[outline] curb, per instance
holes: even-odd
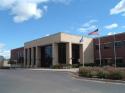
[[[74,78],[75,79],[89,81],[96,82],[100,83],[98,82],[103,83],[107,83],[116,84],[125,85],[125,81],[121,80],[112,80],[106,79],[92,78],[88,78],[79,76],[78,73],[71,73],[73,79]]]

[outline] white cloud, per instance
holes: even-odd
[[[125,0],[121,0],[115,7],[110,10],[110,13],[111,15],[116,14],[122,13],[122,16],[125,16]]]
[[[113,23],[113,24],[108,25],[103,28],[109,29],[113,29],[118,27],[118,24],[117,23]]]
[[[32,18],[37,19],[42,18],[44,14],[45,10],[46,12],[48,8],[47,3],[51,2],[64,3],[70,2],[72,0],[0,0],[0,9],[3,10],[9,10],[11,15],[13,15],[13,18],[14,22],[18,23],[21,22],[26,21]],[[41,4],[42,5],[41,7],[37,7]]]
[[[99,21],[95,20],[91,20],[87,22],[82,25],[78,30],[81,32],[93,31],[94,30],[97,28],[96,23]]]
[[[112,35],[116,34],[116,32],[110,32],[106,35]]]
[[[50,36],[50,34],[46,34],[45,37]]]
[[[0,56],[4,56],[5,58],[9,58],[10,56],[10,51],[5,49],[5,44],[1,43],[0,44]]]

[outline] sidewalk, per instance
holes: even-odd
[[[31,68],[27,70],[36,70],[41,71],[39,70],[44,71],[54,71],[67,72],[78,72],[79,68],[66,69],[53,69],[41,68],[33,68],[35,69]]]

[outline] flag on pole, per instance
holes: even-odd
[[[99,35],[98,31],[99,31],[97,28],[96,30],[89,33],[87,34],[90,35]]]
[[[83,42],[83,35],[80,40],[80,43]]]
[[[97,27],[97,29],[87,34],[90,35],[98,35],[99,48],[99,56],[100,62],[100,66],[102,66],[102,59],[101,55],[102,57],[101,52],[101,43],[99,35],[98,31],[99,33],[99,29]]]

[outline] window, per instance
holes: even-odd
[[[113,43],[105,43],[107,44],[103,44],[103,48],[106,49],[107,49],[111,48],[112,44]]]
[[[95,49],[98,50],[99,49],[99,45],[95,45]]]
[[[122,42],[123,41],[116,41],[115,43],[115,47],[121,47],[123,45]]]

